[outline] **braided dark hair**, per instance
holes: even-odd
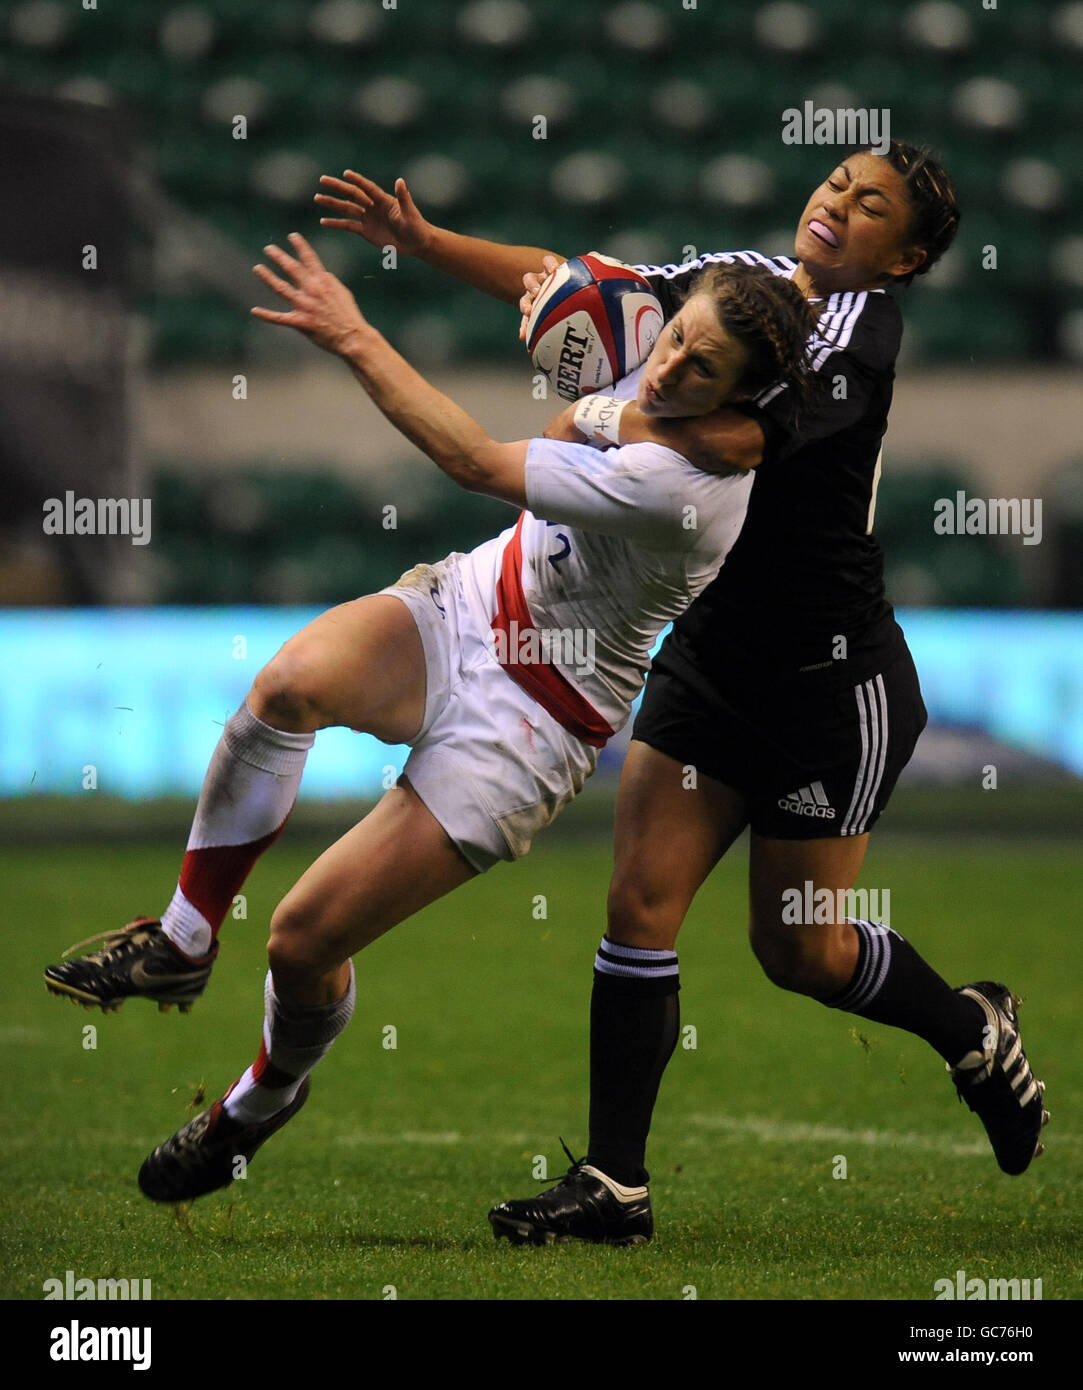
[[[961,215],[953,182],[938,158],[928,149],[892,139],[885,152],[871,146],[862,146],[851,153],[873,153],[886,160],[903,179],[912,214],[908,238],[911,247],[927,252],[924,261],[910,273],[891,278],[894,285],[909,285],[916,276],[926,274],[950,247],[957,231]]]
[[[787,382],[795,411],[810,405],[815,382],[807,357],[807,344],[818,318],[803,295],[790,280],[763,265],[717,264],[702,272],[689,288],[689,295],[702,293],[712,298],[720,325],[743,345],[748,354],[748,364],[737,389],[753,397],[779,381]]]

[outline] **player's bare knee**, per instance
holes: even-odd
[[[301,906],[295,905],[287,897],[272,914],[270,937],[267,950],[269,964],[273,972],[304,973],[321,967],[321,933],[319,921]]]
[[[268,944],[268,962],[277,991],[290,995],[307,993],[314,985],[318,985],[335,965],[340,964],[333,952],[324,949],[318,940],[293,936],[272,936]]]
[[[824,976],[824,963],[823,943],[810,927],[810,937],[803,939],[788,932],[761,928],[753,918],[750,928],[750,942],[753,951],[767,978],[778,987],[801,994],[817,994],[821,992]]]
[[[267,960],[274,976],[290,977],[298,982],[325,974],[343,963],[355,946],[348,948],[344,945],[342,924],[331,911],[323,910],[319,904],[288,893],[272,914]]]
[[[257,675],[248,697],[248,706],[255,717],[275,728],[298,732],[314,731],[323,725],[314,692],[309,664],[290,653],[287,648],[277,654]]]
[[[661,892],[654,892],[647,886],[630,878],[615,878],[610,888],[607,905],[607,935],[613,941],[643,949],[672,949],[683,915]]]

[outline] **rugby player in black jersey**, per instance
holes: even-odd
[[[880,458],[901,335],[901,313],[889,292],[929,270],[951,245],[960,215],[950,176],[928,152],[894,140],[882,155],[865,148],[845,155],[812,194],[796,228],[794,259],[735,253],[791,277],[821,313],[808,353],[829,390],[794,430],[781,388],[764,393],[752,406],[670,424],[627,407],[620,420],[620,442],[650,438],[673,444],[699,464],[758,469],[745,526],[721,574],[680,620],[655,661],[620,781],[607,929],[596,958],[591,1013],[591,1096],[589,1152],[557,1186],[532,1199],[504,1202],[489,1214],[496,1234],[541,1243],[568,1237],[634,1244],[652,1235],[645,1146],[658,1084],[679,1035],[677,934],[696,891],[746,826],[750,827],[750,940],[770,980],[833,1007],[918,1034],[943,1056],[961,1097],[981,1117],[1002,1170],[1020,1174],[1041,1151],[1040,1132],[1049,1114],[1019,1041],[1014,996],[1002,985],[986,981],[953,990],[895,930],[861,920],[797,926],[784,920],[784,893],[810,885],[836,901],[856,883],[869,837],[927,719],[914,666],[884,591],[882,554],[872,532]],[[559,259],[534,247],[500,245],[438,229],[421,216],[401,179],[391,195],[361,174],[323,179],[324,224],[358,233],[377,246],[392,245],[527,311],[544,275]],[[733,257],[720,252],[685,265],[645,268],[667,313],[704,265]],[[580,438],[569,408],[549,428],[556,437]]]

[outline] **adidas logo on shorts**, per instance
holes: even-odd
[[[778,801],[779,808],[795,814],[823,819],[834,819],[836,814],[825,793],[821,782],[817,781],[790,794]]]

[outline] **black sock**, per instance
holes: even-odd
[[[591,1010],[591,1080],[589,1162],[624,1186],[644,1185],[650,1178],[644,1166],[646,1142],[661,1076],[675,1048],[679,1033],[678,964],[675,952],[627,947],[603,938],[595,962]]]
[[[977,1002],[954,991],[918,954],[911,945],[894,930],[868,921],[851,921],[859,936],[859,957],[852,981],[844,990],[823,1003],[873,1021],[905,1029],[925,1039],[953,1067],[972,1049],[980,1049],[986,1018]]]

